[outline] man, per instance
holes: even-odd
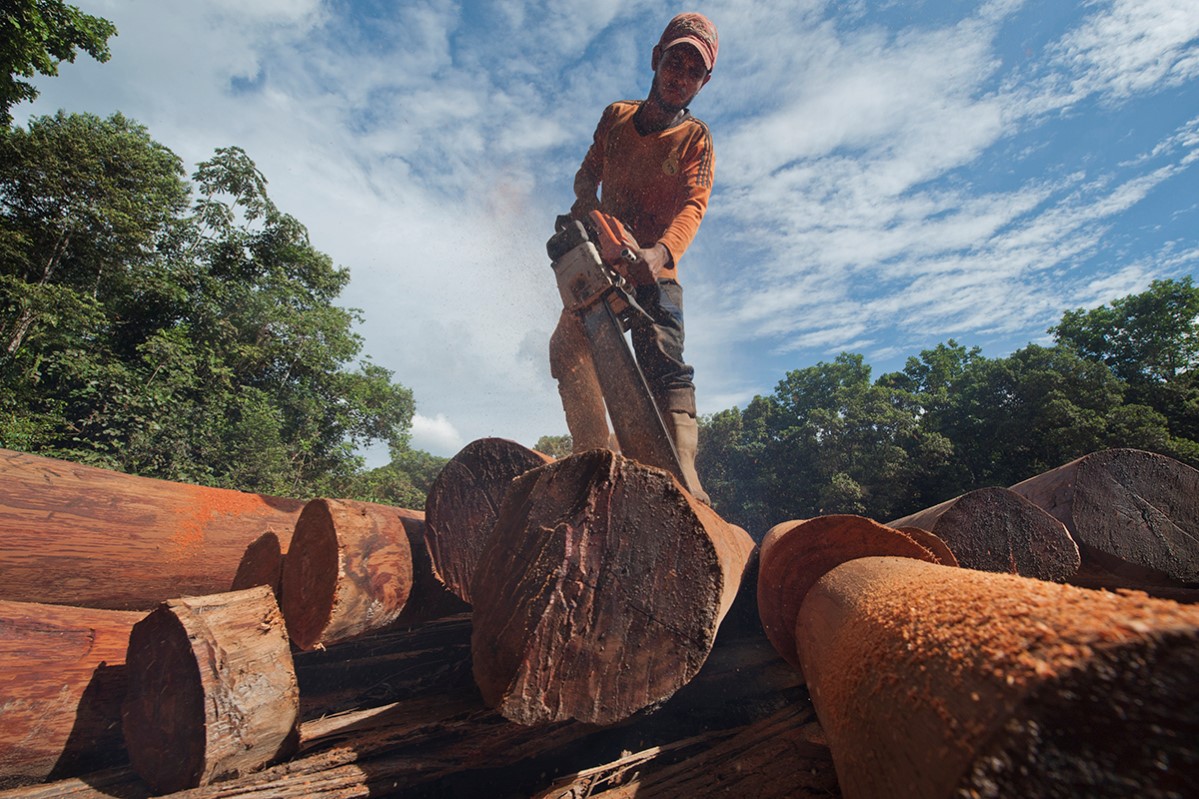
[[[617,218],[630,230],[640,247],[634,276],[636,300],[653,317],[654,325],[633,329],[634,351],[676,446],[688,490],[707,503],[694,464],[698,440],[693,369],[683,361],[684,326],[678,266],[706,211],[714,175],[714,152],[708,127],[689,113],[688,105],[710,78],[719,47],[715,26],[700,13],[683,13],[670,20],[652,54],[653,82],[645,101],[618,101],[606,107],[574,182],[576,199],[570,214],[580,220],[597,208]],[[602,395],[577,318],[565,312],[550,342],[551,373],[556,378],[576,452],[610,445]]]

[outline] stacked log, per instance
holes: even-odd
[[[97,468],[0,449],[0,599],[125,610],[149,610],[162,601],[182,595],[228,591],[248,543],[270,530],[286,546],[303,505],[301,501],[132,476]]]
[[[666,699],[693,678],[708,655],[718,627],[737,592],[754,543],[746,532],[725,522],[710,508],[695,501],[667,472],[642,465],[606,450],[591,450],[529,471],[512,481],[472,582],[474,675],[486,703],[520,724],[543,724],[571,719],[609,725]]]
[[[472,603],[471,582],[498,518],[501,504],[512,480],[530,470],[551,462],[553,458],[506,439],[485,437],[468,444],[447,463],[431,486],[426,503],[426,544],[435,574],[449,590],[468,604]]]
[[[1194,738],[1199,722],[1199,608],[1149,598],[1094,591],[1015,576],[944,567],[899,557],[868,557],[847,562],[819,578],[802,603],[796,627],[797,649],[845,797],[879,796],[897,792],[917,796],[1181,796],[1192,790],[1199,773],[1199,753]]]
[[[0,600],[0,788],[85,773],[125,762],[125,749],[120,726],[120,707],[124,694],[125,676],[124,661],[131,628],[143,617],[143,613],[15,602]]]
[[[1077,579],[1087,584],[1114,586],[1178,586],[1199,584],[1199,471],[1171,458],[1135,449],[1113,449],[1090,454],[1013,486],[1011,490],[1032,501],[1062,523],[1079,546],[1083,562]]]
[[[801,603],[813,583],[828,570],[849,559],[871,555],[886,554],[937,562],[936,555],[904,533],[860,516],[846,514],[825,516],[780,523],[769,530],[761,545],[757,591],[758,608],[765,634],[782,657],[796,669],[802,668],[795,646],[795,625]]]
[[[423,535],[423,513],[370,503],[319,498],[308,503],[301,514],[282,571],[282,610],[292,642],[301,649],[312,649],[386,627],[400,617],[411,592],[413,580],[412,538],[420,541]]]
[[[1006,488],[991,487],[971,491],[930,508],[888,523],[893,528],[916,528],[928,531],[942,540],[962,567],[984,571],[1016,574],[1052,581],[1066,581],[1078,572],[1080,561],[1079,549],[1064,525],[1020,494]]]
[[[294,753],[298,745],[298,686],[282,618],[270,587],[262,586],[237,592],[169,600],[136,624],[130,635],[127,658],[128,686],[122,709],[123,729],[131,763],[141,778],[157,793],[177,791],[251,772]]]

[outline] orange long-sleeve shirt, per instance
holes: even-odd
[[[668,129],[643,135],[637,131],[633,118],[641,101],[617,101],[606,108],[596,129],[593,142],[582,162],[578,175],[600,186],[600,208],[625,223],[642,248],[661,242],[672,255],[671,265],[660,277],[677,280],[677,264],[697,232],[707,207],[713,183],[715,155],[709,129],[704,123],[689,114],[678,124]]]

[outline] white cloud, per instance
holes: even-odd
[[[436,453],[447,453],[443,456],[451,456],[461,450],[467,442],[449,419],[442,413],[431,418],[418,414],[414,414],[411,433],[411,441],[414,448]]]

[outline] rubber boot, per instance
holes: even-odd
[[[577,320],[569,314],[563,314],[550,342],[550,356],[551,374],[557,381],[568,429],[572,437],[572,451],[576,453],[591,449],[609,448],[610,435],[602,393],[592,360]]]
[[[667,425],[674,441],[683,475],[685,479],[686,487],[695,499],[707,505],[711,504],[710,499],[702,487],[695,466],[695,462],[698,446],[698,424],[694,415],[684,410],[670,410],[665,413]]]

